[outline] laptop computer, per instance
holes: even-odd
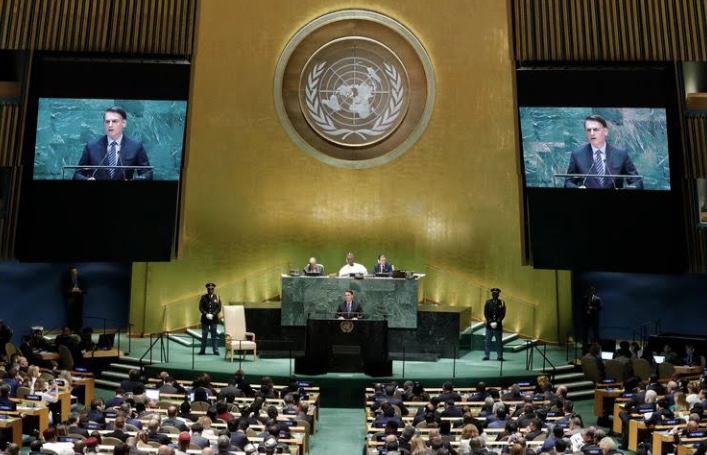
[[[665,356],[656,355],[655,357],[654,355],[654,360],[656,364],[659,364],[664,362],[665,360]]]
[[[614,355],[614,353],[610,351],[603,351],[602,350],[601,355],[602,360],[609,360],[613,359]]]
[[[304,272],[305,276],[311,277],[320,276],[323,274],[319,272]]]
[[[104,350],[108,350],[113,348],[115,337],[115,333],[111,334],[101,334],[98,339],[97,345],[97,349]]]
[[[146,387],[145,392],[145,396],[150,399],[152,400],[159,401],[160,394],[159,390],[155,389],[147,389]]]

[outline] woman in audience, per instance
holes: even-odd
[[[475,425],[470,424],[463,426],[462,430],[461,437],[459,441],[459,452],[463,454],[469,453],[471,450],[469,442],[472,438],[479,437],[479,433],[478,429]]]
[[[141,431],[136,434],[136,446],[138,449],[151,447],[151,446],[148,442],[147,432]]]
[[[212,421],[209,417],[205,416],[202,416],[196,421],[201,424],[203,428],[202,432],[202,436],[207,437],[211,436],[215,436],[215,433],[212,427]]]
[[[52,379],[52,384],[48,384],[41,378],[37,378],[35,384],[33,393],[40,396],[43,402],[49,407],[50,413],[50,422],[56,423],[61,421],[60,417],[61,413],[61,404],[59,403],[59,399],[57,395],[58,387]]]
[[[675,392],[674,396],[675,404],[670,407],[676,416],[681,417],[685,416],[689,411],[689,404],[687,403],[686,396],[683,392]]]
[[[686,397],[686,401],[690,407],[691,406],[700,402],[699,394],[700,390],[700,385],[699,381],[691,381],[688,385],[688,393]]]
[[[426,444],[424,439],[420,437],[414,437],[410,442],[411,450],[410,448],[411,455],[424,455],[430,452]]]
[[[514,442],[510,448],[510,455],[525,455],[526,451],[526,449],[524,445],[520,442],[516,442],[515,444]]]
[[[39,367],[35,365],[32,365],[28,367],[27,373],[27,377],[23,385],[30,388],[30,394],[35,392],[36,381],[40,378],[40,372]]]
[[[56,425],[56,435],[57,437],[62,436],[67,436],[69,435],[68,428],[67,426],[61,423]]]

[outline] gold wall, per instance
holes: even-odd
[[[302,267],[310,255],[316,255],[330,273],[338,270],[349,250],[370,269],[378,253],[384,252],[397,267],[429,273],[422,283],[422,297],[445,304],[472,306],[477,319],[488,287],[500,286],[509,305],[509,326],[531,336],[551,340],[561,339],[570,328],[570,282],[568,272],[540,271],[522,265],[522,229],[513,83],[508,5],[501,1],[475,0],[336,1],[328,0],[269,0],[258,2],[200,1],[195,47],[178,261],[134,265],[131,317],[135,332],[155,332],[198,324],[197,300],[207,280],[218,283],[217,291],[225,301],[262,301],[279,295],[279,273]],[[316,160],[294,146],[277,119],[272,88],[276,63],[283,47],[298,29],[322,14],[345,8],[369,9],[393,17],[415,33],[431,56],[437,81],[436,106],[427,130],[413,147],[397,159],[379,167],[357,170],[335,168]]]

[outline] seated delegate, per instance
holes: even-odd
[[[378,276],[379,275],[383,275],[392,276],[394,270],[394,266],[387,261],[385,255],[380,254],[376,263],[373,268],[373,274]]]

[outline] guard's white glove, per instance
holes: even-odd
[[[497,328],[497,324],[496,322],[492,322],[491,321],[490,326],[492,329],[496,329]]]
[[[213,314],[206,314],[206,318],[210,320],[214,319],[213,318]]]

